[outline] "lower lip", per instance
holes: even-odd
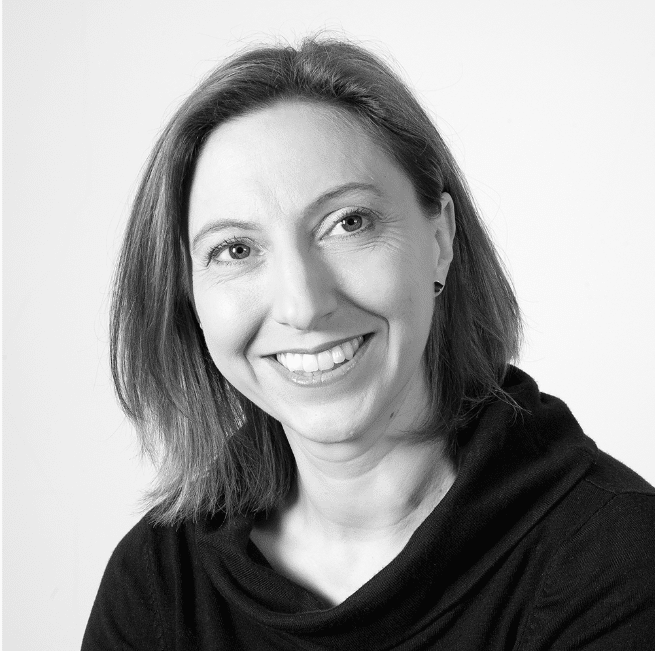
[[[364,335],[364,341],[355,353],[352,359],[336,368],[311,374],[302,374],[291,372],[274,358],[271,360],[276,369],[280,373],[287,379],[300,386],[314,388],[327,386],[341,379],[359,364],[368,350],[370,341],[373,338],[373,334]]]

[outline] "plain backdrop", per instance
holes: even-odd
[[[292,41],[321,28],[341,31],[393,60],[431,113],[463,168],[512,277],[525,315],[528,335],[520,365],[535,377],[543,390],[562,397],[597,444],[655,484],[654,367],[655,271],[655,4],[649,0],[429,1],[332,0],[328,3],[299,0],[232,2],[204,0],[5,0],[4,7],[5,118],[4,179],[4,388],[4,597],[5,649],[63,651],[77,648],[104,568],[114,546],[139,518],[138,499],[152,473],[139,459],[134,434],[116,405],[109,376],[107,321],[111,274],[138,174],[160,129],[185,94],[223,57],[250,43],[283,37]]]

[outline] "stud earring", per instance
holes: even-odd
[[[434,293],[435,297],[439,295],[443,291],[444,287],[445,286],[441,283],[435,280],[434,285]]]

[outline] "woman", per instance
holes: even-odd
[[[374,56],[348,42],[308,39],[299,47],[254,48],[221,64],[189,97],[170,122],[155,147],[136,198],[118,270],[114,300],[112,361],[118,395],[161,472],[148,515],[119,544],[105,573],[85,635],[83,649],[565,649],[649,648],[655,636],[655,491],[645,481],[594,447],[561,400],[540,393],[532,379],[508,363],[519,353],[520,321],[516,300],[455,163],[432,123],[400,80]]]

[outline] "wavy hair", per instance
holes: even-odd
[[[458,431],[491,399],[511,400],[500,388],[509,362],[518,354],[521,335],[520,313],[512,288],[481,220],[461,171],[426,112],[396,73],[377,56],[345,39],[310,37],[297,46],[279,45],[253,47],[224,61],[207,76],[180,106],[160,135],[147,162],[135,198],[116,271],[111,316],[111,367],[119,402],[138,430],[143,451],[152,459],[159,473],[145,500],[155,521],[169,524],[222,512],[227,517],[272,510],[286,495],[295,480],[295,462],[280,424],[230,385],[213,364],[196,317],[191,290],[187,219],[189,190],[198,156],[209,135],[225,121],[287,99],[326,103],[363,126],[407,174],[427,215],[440,211],[441,193],[451,193],[457,215],[453,257],[444,291],[437,300],[424,360],[432,401],[429,431],[445,433],[450,454],[456,453]]]

